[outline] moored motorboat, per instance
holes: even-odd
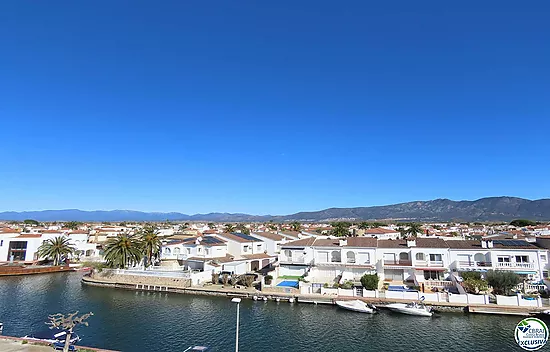
[[[349,310],[363,313],[367,313],[371,314],[375,312],[375,308],[362,301],[358,300],[351,300],[347,301],[335,301],[335,304],[342,308]]]
[[[392,311],[404,314],[429,317],[433,315],[432,308],[420,303],[412,302],[408,304],[400,303],[395,303],[385,306]]]
[[[66,332],[62,331],[54,334],[48,333],[42,333],[24,336],[23,339],[35,341],[39,341],[46,342],[52,344],[59,342],[64,343],[66,338]],[[75,334],[71,335],[70,343],[72,344],[78,342],[80,339],[78,335]]]

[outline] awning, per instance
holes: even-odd
[[[527,275],[531,274],[535,274],[538,272],[534,271],[514,271],[515,273],[520,274]]]

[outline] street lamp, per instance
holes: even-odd
[[[241,298],[233,298],[230,302],[237,303],[236,330],[236,337],[235,348],[235,352],[238,352],[239,346],[239,308],[241,300]]]

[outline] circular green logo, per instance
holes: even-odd
[[[519,346],[524,349],[529,351],[533,351],[537,350],[541,348],[547,343],[549,335],[548,329],[545,323],[539,319],[535,318],[526,318],[519,322],[516,327],[515,332],[515,339]]]

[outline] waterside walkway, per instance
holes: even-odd
[[[239,297],[247,299],[270,300],[285,301],[292,299],[302,303],[325,304],[333,304],[337,300],[353,300],[358,299],[368,303],[374,304],[382,308],[386,305],[392,303],[408,303],[411,301],[394,298],[374,298],[362,297],[334,296],[315,294],[286,293],[276,290],[268,289],[261,291],[251,288],[245,288],[221,287],[216,285],[201,287],[182,287],[162,286],[142,284],[134,284],[114,282],[108,280],[84,276],[82,280],[84,284],[95,286],[127,289],[145,291],[191,294],[198,295],[220,296],[231,297]],[[530,307],[513,307],[494,304],[488,305],[478,305],[461,303],[439,302],[426,302],[426,304],[433,306],[436,311],[445,312],[462,312],[527,316],[539,313],[548,308]]]
[[[49,352],[54,351],[52,347],[46,343],[37,342],[33,341],[33,342],[24,343],[25,339],[21,338],[5,336],[0,335],[0,351],[5,352]],[[88,347],[80,346],[76,346],[79,352],[85,352],[118,352],[117,351]]]

